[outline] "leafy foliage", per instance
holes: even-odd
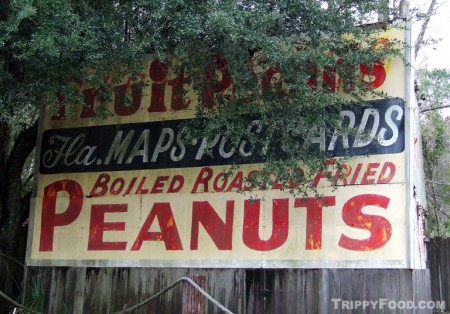
[[[425,112],[450,107],[450,69],[434,69],[430,71],[423,69],[417,70],[417,75],[419,79],[419,104],[421,108],[421,112]]]
[[[431,236],[450,236],[450,122],[450,118],[443,115],[441,111],[436,109],[447,107],[449,103],[450,71],[442,69],[436,69],[431,71],[422,70],[418,72],[418,83],[422,105],[422,137],[424,161],[424,167],[426,180],[427,208],[427,217],[426,232]]]
[[[322,1],[312,0],[288,1],[243,0],[208,1],[165,0],[147,1],[141,0],[111,1],[16,0],[3,4],[1,27],[6,30],[0,37],[0,55],[5,65],[1,68],[0,101],[2,118],[12,126],[17,122],[28,124],[36,117],[37,108],[44,103],[57,103],[57,96],[64,96],[63,105],[80,104],[81,96],[72,82],[82,82],[102,89],[107,102],[113,85],[126,74],[138,73],[147,54],[154,53],[163,59],[168,52],[177,55],[193,82],[201,103],[205,86],[218,83],[216,75],[205,77],[204,68],[213,67],[217,55],[226,57],[228,70],[232,79],[233,95],[221,97],[215,106],[198,106],[198,120],[194,121],[192,136],[212,136],[222,131],[232,144],[239,142],[252,119],[257,115],[263,125],[269,126],[264,136],[248,136],[247,140],[258,150],[267,149],[267,160],[284,172],[299,160],[310,163],[312,167],[320,167],[327,156],[321,151],[306,149],[312,145],[311,126],[337,125],[339,109],[350,100],[321,80],[319,73],[333,71],[342,79],[342,87],[357,100],[374,93],[370,85],[361,79],[358,73],[360,63],[370,66],[394,55],[399,47],[380,45],[372,35],[381,25],[360,27],[377,16],[387,18],[395,13],[390,11],[385,1]],[[270,68],[277,74],[269,77],[265,71],[255,72],[254,67],[263,69]],[[22,109],[27,118],[17,119]],[[299,150],[299,139],[304,139],[303,148]]]
[[[385,22],[397,14],[387,6],[388,1],[342,0],[329,1],[315,0],[281,1],[261,0],[2,0],[0,6],[0,251],[19,259],[23,258],[24,247],[16,240],[27,233],[22,226],[28,214],[26,203],[33,160],[28,158],[35,145],[37,130],[36,120],[41,107],[46,104],[65,105],[69,114],[71,106],[81,106],[83,96],[78,87],[80,82],[101,90],[104,102],[109,101],[112,87],[126,75],[140,73],[143,62],[151,52],[163,59],[170,53],[178,56],[201,98],[205,86],[218,83],[217,75],[205,75],[204,69],[216,66],[217,55],[226,56],[228,70],[232,78],[233,94],[216,98],[216,106],[198,106],[198,117],[191,126],[193,136],[211,136],[225,130],[230,143],[237,144],[245,135],[256,149],[267,149],[268,162],[265,173],[276,173],[287,182],[291,179],[300,180],[296,165],[300,159],[314,167],[323,167],[326,156],[322,151],[306,149],[313,144],[311,127],[335,124],[338,118],[337,111],[350,100],[322,81],[315,71],[329,71],[332,67],[341,78],[347,92],[357,100],[374,94],[372,87],[357,74],[360,64],[373,65],[396,54],[397,47],[380,45],[372,35],[383,23],[365,27],[360,26],[371,21]],[[250,120],[256,116],[269,127],[264,136],[253,136],[246,133]],[[253,71],[254,67],[273,69],[277,74],[269,77],[262,71]],[[7,292],[12,292],[9,278],[3,278],[0,273],[0,279]],[[315,87],[307,83],[317,79]],[[303,139],[303,145],[299,148],[299,139]],[[267,88],[260,88],[264,81]],[[21,277],[21,269],[16,275]]]

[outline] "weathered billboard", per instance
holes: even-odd
[[[125,80],[115,88],[109,111],[113,114],[105,119],[95,118],[97,90],[82,87],[85,105],[69,115],[63,108],[55,114],[47,107],[42,114],[38,154],[38,177],[31,219],[28,265],[94,266],[271,267],[407,267],[409,257],[407,199],[407,123],[405,66],[401,58],[390,60],[371,69],[361,66],[361,76],[379,90],[387,93],[390,98],[373,100],[370,107],[350,107],[341,109],[342,124],[356,130],[355,136],[316,130],[316,146],[338,158],[349,153],[357,157],[345,162],[343,168],[334,167],[335,159],[329,159],[329,170],[314,173],[312,185],[324,196],[292,196],[274,177],[273,184],[262,189],[252,188],[244,178],[250,178],[262,168],[263,154],[252,151],[245,139],[235,147],[231,147],[220,133],[213,140],[199,139],[186,143],[181,140],[180,124],[194,115],[193,108],[198,102],[183,71],[174,74],[176,59],[171,57],[166,63],[151,57],[140,79],[148,85]],[[244,163],[230,178],[224,174],[236,156],[254,155],[250,162]],[[230,87],[226,69],[217,67],[216,72],[224,92]],[[403,31],[389,30],[380,36],[385,42],[395,37],[403,40]],[[252,132],[263,132],[263,127],[256,118],[247,128]],[[134,89],[129,104],[119,95]],[[183,98],[183,88],[189,91]]]

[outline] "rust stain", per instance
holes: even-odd
[[[170,228],[174,226],[174,221],[173,216],[169,216],[171,217],[169,218],[167,223],[167,227]]]
[[[320,249],[321,247],[321,241],[319,240],[315,240],[313,235],[311,235],[308,240],[309,245],[309,249]]]

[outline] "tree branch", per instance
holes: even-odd
[[[450,108],[450,105],[446,105],[442,106],[430,108],[427,108],[420,111],[420,113],[422,113],[430,111],[442,109],[446,108]]]
[[[437,2],[437,0],[432,0],[428,9],[428,11],[424,21],[421,27],[419,34],[415,43],[415,59],[417,56],[419,51],[423,44],[424,40],[424,36],[428,26],[428,24],[433,13],[435,9],[434,8]]]
[[[450,186],[450,182],[442,182],[430,180],[426,180],[426,181],[431,183],[434,184],[448,186]]]

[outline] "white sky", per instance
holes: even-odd
[[[418,67],[430,69],[437,68],[450,68],[450,0],[437,0],[436,15],[432,16],[425,35],[425,39],[432,37],[437,39],[439,38],[443,39],[439,43],[430,47],[424,47],[419,52],[416,61],[416,66]],[[418,6],[422,7],[424,12],[427,12],[431,0],[416,0],[411,2],[411,7]],[[417,22],[413,24],[413,39],[417,38],[422,23]]]
[[[436,68],[445,68],[450,69],[450,0],[437,0],[436,15],[432,16],[425,35],[425,39],[429,38],[442,39],[437,44],[427,47],[423,47],[419,52],[415,62],[415,68],[425,68],[429,70]],[[427,12],[431,0],[415,0],[410,7],[419,6],[423,7],[424,12]],[[413,23],[413,36],[414,42],[417,37],[422,23]],[[440,111],[445,116],[450,116],[450,108],[447,108]]]

